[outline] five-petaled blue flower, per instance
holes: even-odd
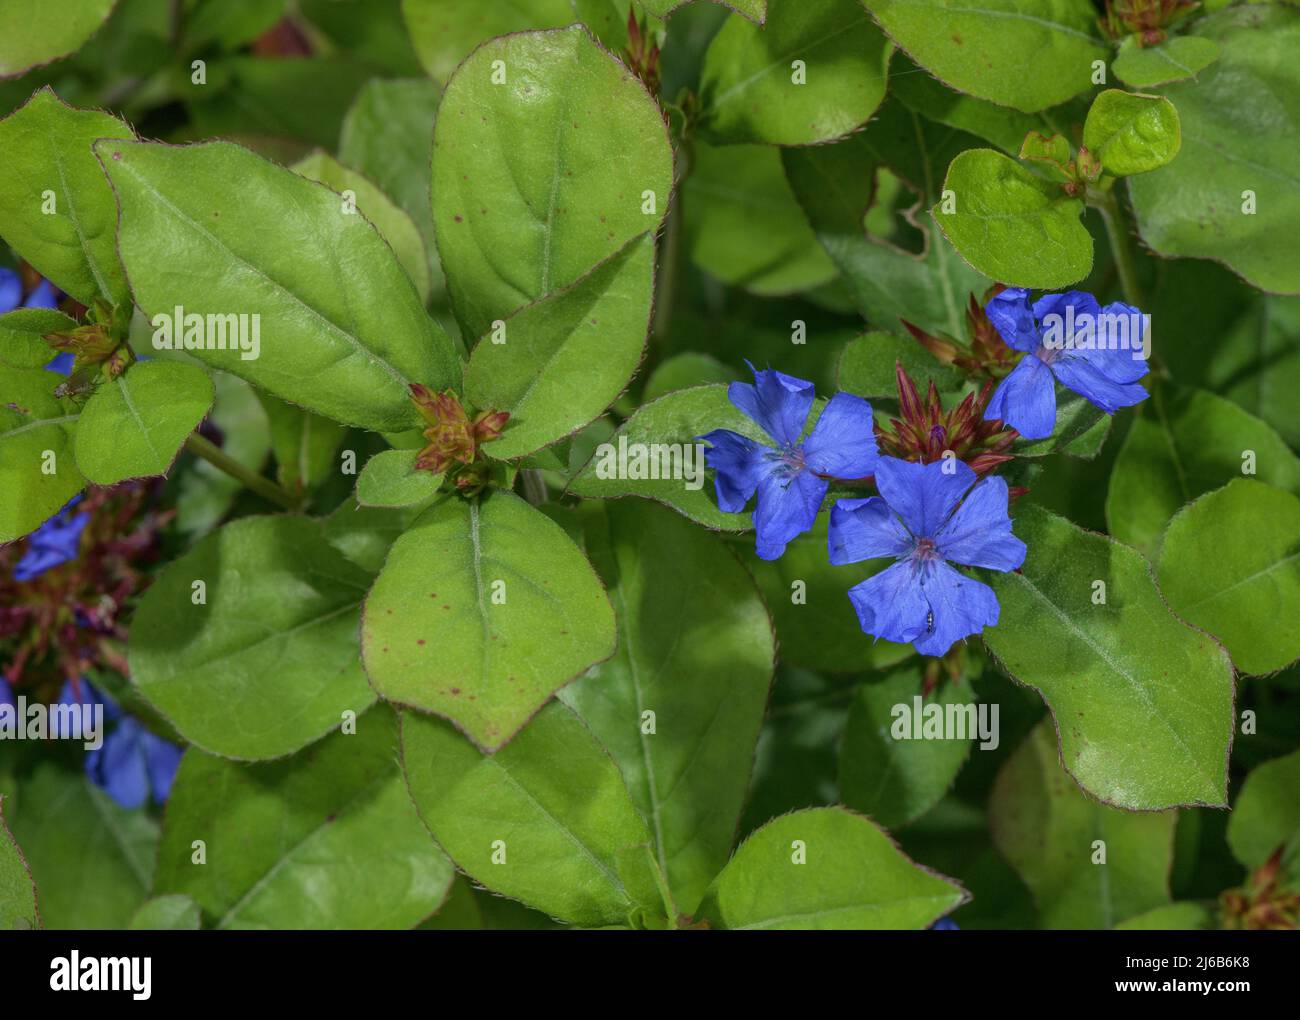
[[[860,397],[840,392],[828,402],[807,440],[799,441],[814,401],[814,384],[774,370],[759,371],[750,366],[755,376],[755,384],[732,383],[727,392],[731,402],[764,430],[776,446],[767,446],[727,429],[719,429],[698,438],[710,443],[705,462],[717,472],[715,482],[719,507],[725,512],[741,512],[757,491],[757,505],[753,514],[757,556],[769,560],[780,558],[790,540],[812,528],[831,478],[856,479],[872,475],[878,458],[870,403]]]
[[[1147,391],[1136,382],[1148,372],[1145,317],[1135,307],[1117,302],[1101,308],[1093,295],[1077,291],[1045,295],[1030,305],[1027,289],[1008,288],[990,300],[984,311],[1008,345],[1026,355],[998,386],[984,413],[985,420],[1002,420],[1029,440],[1051,436],[1057,415],[1054,379],[1109,414],[1146,399]]]
[[[82,497],[76,496],[58,513],[29,536],[26,551],[14,568],[13,579],[22,582],[28,581],[53,568],[78,557],[81,534],[90,518],[88,512],[73,513],[72,508]]]
[[[147,730],[138,720],[123,714],[113,702],[100,696],[87,680],[82,679],[78,686],[66,681],[59,696],[59,704],[89,706],[103,704],[104,718],[115,725],[105,736],[101,746],[88,752],[85,759],[85,771],[91,780],[124,808],[133,809],[142,806],[151,793],[156,803],[163,803],[167,799],[182,755],[182,749]]]
[[[922,464],[881,456],[874,474],[881,497],[839,500],[832,509],[828,545],[831,564],[841,565],[890,556],[897,562],[850,589],[849,594],[864,632],[895,642],[912,643],[921,654],[944,655],[954,643],[997,623],[1000,608],[992,588],[955,570],[949,562],[1009,572],[1024,562],[1026,545],[1012,534],[1008,512],[1008,488],[1004,479],[992,476],[978,482],[975,472],[962,462],[949,459]]]
[[[6,313],[19,307],[57,309],[57,293],[52,284],[43,279],[25,300],[23,300],[21,279],[18,273],[0,266],[0,314]]]

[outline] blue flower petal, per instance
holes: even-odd
[[[0,266],[0,314],[6,313],[18,307],[22,299],[22,284],[18,273]]]
[[[103,746],[87,753],[85,768],[90,779],[120,805],[128,810],[143,806],[148,795],[148,774],[146,758],[141,741],[142,725],[134,719],[126,718],[105,738]]]
[[[910,643],[926,633],[929,608],[912,565],[906,561],[899,561],[850,589],[848,595],[857,613],[862,630],[876,637],[900,643]]]
[[[72,370],[75,359],[75,355],[70,352],[61,352],[44,366],[46,370],[55,372],[66,377],[70,375]]]
[[[874,473],[878,453],[874,434],[872,409],[869,402],[858,396],[842,392],[834,395],[824,409],[809,437],[803,445],[807,465],[814,472],[842,479],[866,478]]]
[[[984,627],[995,625],[999,617],[999,606],[995,593],[987,585],[964,575],[941,561],[923,573],[920,587],[929,612],[930,627],[912,640],[917,651],[926,655],[941,656],[962,639],[981,632]]]
[[[740,513],[754,494],[762,478],[773,469],[774,461],[770,459],[771,449],[730,430],[718,429],[698,438],[711,444],[705,452],[706,465],[715,470],[715,484],[719,507],[725,512]]]
[[[930,926],[930,930],[960,930],[960,927],[948,917],[943,917]]]
[[[976,480],[975,472],[966,463],[950,458],[925,465],[882,456],[876,465],[876,486],[889,506],[916,538],[935,537],[943,524]]]
[[[880,496],[863,499],[839,499],[831,510],[828,540],[829,560],[834,565],[843,565],[886,556],[899,558],[907,554],[914,540],[885,501]]]
[[[146,730],[142,738],[149,780],[155,801],[162,803],[167,800],[183,753],[183,749]]]
[[[26,551],[14,568],[13,579],[22,582],[29,581],[50,569],[74,559],[78,556],[81,535],[90,518],[88,513],[72,513],[71,508],[81,497],[75,497],[63,509],[29,536]]]
[[[1093,295],[1082,291],[1068,291],[1068,292],[1042,295],[1032,306],[1032,313],[1037,323],[1040,336],[1047,332],[1048,326],[1045,321],[1049,315],[1061,316],[1063,328],[1067,317],[1072,313],[1074,319],[1079,320],[1081,316],[1088,316],[1094,322],[1100,310],[1099,304]]]
[[[765,475],[759,483],[757,507],[753,515],[756,532],[756,554],[764,560],[779,559],[789,541],[812,528],[829,483],[807,471],[800,471],[789,476],[775,472]]]
[[[34,290],[28,295],[23,307],[34,308],[57,309],[57,291],[48,280],[42,280]]]
[[[1035,356],[1031,354],[1025,356],[1016,367],[997,387],[984,413],[984,420],[1000,420],[1018,431],[1025,439],[1040,439],[1050,436],[1055,426],[1056,412],[1055,389],[1051,370]]]
[[[1145,400],[1149,393],[1138,383],[1118,383],[1099,368],[1093,359],[1082,356],[1082,352],[1072,356],[1058,357],[1051,366],[1054,376],[1068,389],[1080,395],[1109,414],[1114,414],[1119,408],[1132,406]],[[1117,352],[1126,357],[1126,352]]]
[[[792,446],[798,442],[814,400],[814,384],[774,370],[755,370],[751,363],[750,368],[755,374],[755,384],[734,382],[729,385],[728,396],[732,403],[755,422],[783,448]]]
[[[1092,349],[1079,350],[1078,354],[1116,383],[1133,383],[1150,372],[1147,358],[1142,356],[1148,338],[1145,318],[1136,307],[1118,301],[1101,309],[1095,345]]]
[[[4,677],[0,676],[0,705],[8,705],[16,708],[16,701],[14,695],[12,686]]]
[[[1039,344],[1039,332],[1028,301],[1029,290],[1021,288],[1007,288],[990,300],[985,307],[986,314],[1005,342],[1014,349],[1026,352],[1034,351]]]
[[[944,560],[1002,571],[1015,570],[1023,564],[1026,553],[1026,545],[1012,533],[1012,524],[1008,514],[1008,485],[1002,477],[989,477],[977,484],[942,528],[936,539],[937,548]]]

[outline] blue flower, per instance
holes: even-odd
[[[878,458],[870,403],[859,397],[839,392],[828,402],[807,440],[799,441],[814,401],[814,384],[773,370],[758,371],[749,365],[755,376],[755,384],[732,383],[727,391],[730,401],[774,440],[770,447],[723,428],[698,437],[712,445],[706,452],[706,464],[717,472],[715,482],[719,507],[725,512],[740,513],[757,491],[757,505],[753,515],[757,556],[767,560],[779,559],[789,541],[812,528],[832,478],[855,479],[871,476]]]
[[[6,678],[0,675],[0,706],[7,705],[16,708],[16,702],[11,685]]]
[[[6,313],[20,307],[55,309],[57,305],[57,290],[46,280],[42,280],[24,302],[22,295],[22,283],[19,274],[7,268],[0,267],[0,314]]]
[[[948,917],[943,917],[930,926],[930,930],[960,930],[958,925]]]
[[[14,568],[13,576],[16,581],[25,582],[33,579],[46,571],[76,558],[78,554],[81,534],[90,518],[89,513],[72,513],[71,509],[82,497],[76,496],[55,516],[43,524],[28,539],[27,551]]]
[[[133,809],[143,805],[151,793],[156,803],[163,803],[167,798],[182,755],[182,749],[147,730],[138,720],[123,714],[113,702],[100,696],[88,681],[83,678],[76,687],[69,681],[65,682],[59,697],[59,704],[90,706],[101,703],[105,720],[115,723],[111,731],[104,736],[102,746],[87,752],[84,768],[91,781],[124,808]]]
[[[849,594],[864,632],[895,642],[912,643],[921,654],[943,655],[954,643],[997,623],[1000,608],[992,588],[955,570],[948,562],[1008,572],[1021,566],[1027,547],[1012,534],[1008,512],[1008,488],[1005,480],[993,476],[978,482],[974,470],[958,460],[943,460],[924,465],[881,456],[874,472],[880,497],[838,500],[831,512],[828,546],[831,564],[840,565],[889,556],[897,562],[850,589]]]
[[[1051,436],[1056,420],[1055,380],[1109,414],[1142,401],[1149,394],[1137,381],[1149,371],[1144,349],[1149,340],[1144,317],[1136,307],[1118,302],[1101,308],[1093,296],[1080,291],[1045,295],[1030,306],[1027,289],[1007,288],[989,301],[984,311],[1008,345],[1026,355],[999,385],[985,411],[985,420],[1000,419],[1030,440]]]

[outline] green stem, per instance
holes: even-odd
[[[1125,219],[1118,200],[1116,188],[1112,187],[1099,197],[1094,204],[1102,216],[1125,301],[1139,309],[1142,304],[1141,292],[1137,283],[1134,253]]]
[[[291,511],[299,509],[299,501],[283,488],[232,458],[217,446],[198,434],[193,432],[185,442],[185,449],[216,467],[265,499]]]
[[[545,481],[540,470],[525,468],[520,471],[520,479],[524,496],[528,502],[534,506],[541,506],[548,502],[549,496]]]

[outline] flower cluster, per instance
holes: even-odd
[[[811,530],[833,484],[875,484],[878,496],[837,499],[830,510],[828,552],[831,564],[844,565],[885,558],[894,562],[848,591],[863,631],[876,637],[912,645],[924,655],[940,656],[999,620],[1000,607],[993,589],[957,568],[1014,571],[1025,561],[1027,546],[1013,534],[1008,509],[1015,492],[994,471],[1013,460],[1015,440],[1050,437],[1055,427],[1057,380],[1108,413],[1146,398],[1136,380],[1147,372],[1144,318],[1128,305],[1099,306],[1094,297],[1078,292],[1048,295],[1031,304],[1024,289],[995,290],[982,313],[968,313],[973,343],[967,348],[913,329],[913,334],[941,359],[987,381],[947,411],[933,382],[924,400],[901,366],[897,366],[900,414],[882,429],[868,401],[841,391],[828,400],[805,439],[814,404],[814,384],[773,370],[754,370],[754,384],[731,383],[728,398],[770,440],[769,444],[724,428],[698,438],[709,443],[705,463],[713,469],[719,508],[740,513],[757,496],[753,517],[758,557],[779,559],[792,539]],[[1052,332],[1055,318],[1088,323],[1086,344],[1067,326],[1061,344]],[[1129,345],[1141,347],[1141,359],[1114,342],[1122,320]],[[1021,358],[994,390],[994,378],[1006,371],[1017,351]]]
[[[412,400],[428,427],[422,432],[427,444],[416,457],[415,468],[437,474],[448,473],[462,492],[471,495],[481,489],[486,480],[478,455],[481,444],[498,439],[510,416],[509,412],[488,410],[471,417],[457,396],[449,390],[438,394],[421,384],[410,384]]]
[[[136,482],[113,489],[93,489],[84,497],[77,497],[26,539],[0,548],[0,654],[5,664],[0,679],[0,704],[14,706],[17,688],[55,704],[104,705],[104,716],[114,725],[101,746],[86,755],[87,775],[125,808],[141,806],[150,792],[160,803],[166,796],[182,750],[151,732],[93,689],[85,676],[107,670],[126,675],[128,666],[122,650],[127,634],[119,619],[128,601],[145,584],[141,566],[156,557],[157,531],[170,515],[150,509],[150,485]]]

